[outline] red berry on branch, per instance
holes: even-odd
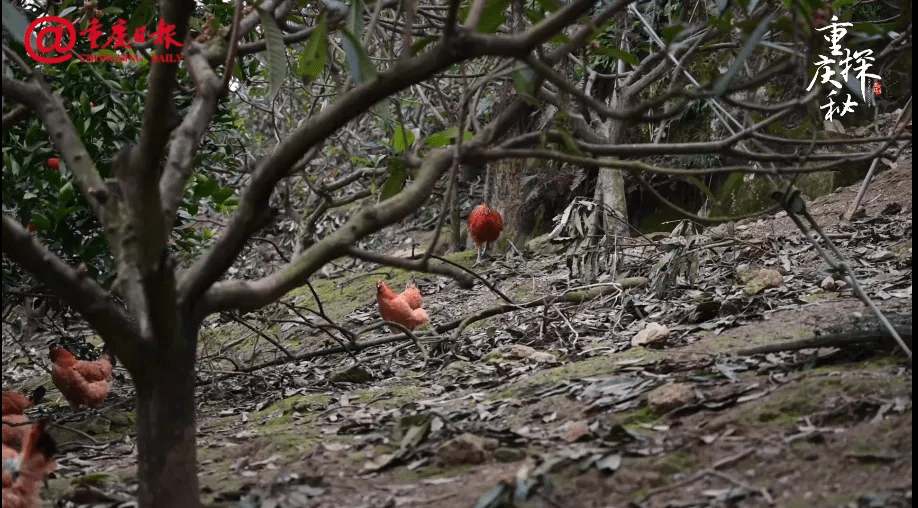
[[[54,171],[58,171],[59,169],[59,159],[57,158],[50,158],[47,160],[47,164],[50,169]]]
[[[37,226],[33,225],[34,224],[29,224],[28,226],[28,230],[31,232],[37,232],[38,229]]]

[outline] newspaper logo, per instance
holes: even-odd
[[[91,49],[132,50],[132,43],[143,44],[150,39],[154,44],[168,49],[174,46],[180,47],[183,45],[175,40],[175,26],[160,19],[156,29],[147,38],[146,27],[136,28],[129,41],[128,36],[127,21],[119,18],[110,29],[111,34],[102,42],[106,34],[103,30],[101,22],[95,18],[90,21],[86,29],[78,32],[71,21],[57,16],[45,16],[35,19],[28,27],[23,41],[27,54],[35,61],[46,64],[56,64],[66,62],[75,56],[72,52],[77,40],[77,34],[89,40]],[[131,52],[120,54],[96,54],[90,53],[76,55],[83,62],[113,61],[111,62],[139,61],[143,58]],[[160,55],[156,54],[151,55],[152,63],[177,63],[182,56],[168,53]]]

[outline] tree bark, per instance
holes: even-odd
[[[610,208],[603,208],[602,221],[607,240],[610,236],[630,236],[628,224],[616,219],[612,211],[616,212],[626,220],[628,216],[624,177],[623,170],[614,168],[602,167],[599,171],[595,199]],[[617,84],[608,105],[614,110],[623,111],[630,107],[636,100],[635,94],[625,86],[623,78]],[[629,124],[625,120],[617,119],[609,119],[601,126],[608,144],[620,144],[624,138],[625,131]],[[616,29],[623,29],[629,16],[625,15],[616,20]],[[618,73],[623,74],[626,69],[623,60],[618,60]],[[620,36],[619,41],[624,46],[624,39]]]
[[[137,401],[139,505],[148,508],[197,508],[201,506],[196,455],[196,430],[194,396],[194,379],[198,322],[187,318],[181,320],[178,339],[172,348],[156,347],[140,378],[136,379]]]

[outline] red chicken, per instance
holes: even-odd
[[[468,219],[468,230],[478,252],[475,265],[480,263],[482,254],[487,250],[487,244],[497,240],[503,228],[503,223],[501,214],[495,210],[490,209],[485,202],[473,210]]]
[[[404,292],[400,295],[406,302],[412,310],[421,308],[423,303],[423,298],[417,286],[414,282],[410,282],[407,286]]]
[[[64,396],[74,411],[82,405],[93,407],[102,403],[107,397],[109,391],[113,365],[111,356],[106,350],[98,361],[85,361],[77,360],[70,352],[63,348],[55,345],[50,348],[49,356],[54,365],[52,371],[52,379],[54,383]]]
[[[29,397],[27,397],[17,392],[6,391],[2,392],[2,415],[15,414],[22,414],[24,410],[33,406],[41,402],[46,392],[44,386],[38,386]]]
[[[54,464],[51,458],[56,451],[56,443],[46,431],[48,420],[42,420],[31,426],[24,440],[21,452],[4,445],[2,449],[2,507],[7,508],[36,508],[40,505],[39,493],[40,485],[54,468]]]
[[[425,311],[421,308],[422,302],[422,296],[416,286],[412,284],[401,294],[396,295],[384,281],[377,280],[377,299],[382,319],[386,321],[398,323],[413,331],[417,327],[422,325],[428,321],[428,317]]]
[[[19,446],[29,431],[28,419],[24,414],[24,410],[40,402],[45,393],[44,387],[40,386],[28,398],[21,394],[16,392],[2,392],[2,444],[9,446]]]

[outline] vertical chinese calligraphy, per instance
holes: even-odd
[[[858,102],[852,98],[851,94],[847,92],[845,100],[841,100],[841,91],[844,83],[849,84],[849,76],[852,72],[860,87],[860,101],[871,106],[873,99],[872,94],[868,93],[867,79],[873,80],[875,86],[880,78],[877,74],[868,73],[874,61],[873,50],[868,49],[854,52],[847,48],[843,48],[841,43],[847,32],[847,28],[853,25],[849,22],[839,22],[837,16],[833,15],[830,24],[815,29],[821,32],[828,32],[823,36],[829,44],[830,51],[829,56],[821,55],[816,63],[817,69],[806,90],[810,91],[819,78],[821,84],[829,84],[828,103],[819,107],[825,111],[825,120],[829,121],[833,120],[835,115],[842,116],[853,111]]]

